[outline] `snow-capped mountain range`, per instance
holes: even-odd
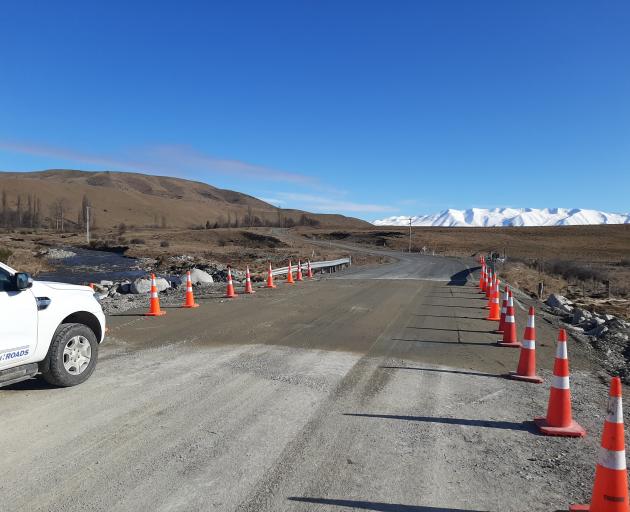
[[[547,208],[543,209],[521,208],[499,208],[489,209],[473,208],[465,210],[449,209],[436,214],[416,216],[411,217],[413,226],[456,227],[487,227],[510,226],[557,226],[580,225],[613,224],[630,224],[630,214],[618,214],[586,209]],[[377,226],[409,226],[409,216],[393,216],[380,220],[376,220],[372,223]]]

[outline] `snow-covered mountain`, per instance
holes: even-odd
[[[465,210],[449,209],[436,214],[411,217],[413,226],[462,227],[530,226],[555,226],[609,224],[630,224],[630,214],[617,214],[585,209],[547,208],[543,209],[521,208],[501,208],[487,209],[474,208]],[[394,216],[372,222],[378,226],[409,226],[409,216]]]

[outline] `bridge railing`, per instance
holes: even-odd
[[[311,268],[314,270],[327,270],[330,272],[335,272],[352,264],[351,257],[333,260],[311,262]],[[280,275],[286,275],[288,272],[288,267],[283,267],[274,269],[271,274],[275,276]],[[302,261],[301,266],[302,270],[306,271],[307,267],[307,263]],[[297,269],[297,264],[292,265],[292,269]]]

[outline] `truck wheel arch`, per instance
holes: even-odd
[[[101,325],[97,318],[94,314],[84,311],[78,311],[80,312],[75,312],[65,318],[60,324],[77,323],[82,324],[86,326],[91,329],[100,344],[102,337],[102,332]]]

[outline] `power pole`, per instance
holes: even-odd
[[[86,235],[87,243],[89,246],[90,242],[90,206],[86,206]]]
[[[412,243],[412,218],[409,218],[409,253],[411,253]]]

